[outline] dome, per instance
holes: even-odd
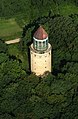
[[[43,51],[47,50],[48,46],[48,35],[44,29],[43,29],[41,25],[34,34],[33,39],[34,39],[33,42],[34,49],[41,52],[42,51]]]
[[[48,36],[47,32],[41,27],[43,26],[40,26],[34,34],[34,36],[33,37],[39,40],[43,40],[47,38]]]

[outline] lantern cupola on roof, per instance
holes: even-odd
[[[48,47],[48,35],[46,31],[41,27],[43,26],[40,26],[34,34],[33,39],[34,39],[33,44],[35,50],[39,51],[43,51],[47,49]]]

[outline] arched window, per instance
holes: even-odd
[[[39,49],[41,49],[41,42],[39,42]]]
[[[45,41],[43,41],[43,48],[45,48]]]

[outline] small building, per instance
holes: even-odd
[[[31,72],[35,73],[37,76],[41,76],[45,74],[45,72],[51,72],[51,45],[48,41],[48,35],[44,29],[43,29],[41,25],[34,34],[33,38],[33,42],[30,47],[30,56],[31,60],[30,58],[31,68]]]

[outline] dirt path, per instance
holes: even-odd
[[[6,41],[4,42],[7,44],[14,44],[20,42],[20,38],[17,38],[17,39]]]

